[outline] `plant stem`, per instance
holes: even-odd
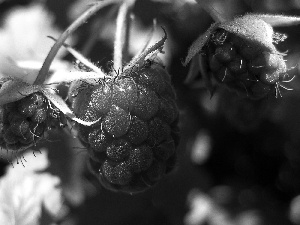
[[[35,84],[41,84],[46,80],[49,70],[50,67],[56,55],[60,48],[68,37],[80,26],[85,23],[87,19],[88,19],[99,10],[105,6],[114,2],[114,0],[110,0],[108,1],[95,3],[69,26],[61,35],[58,39],[56,43],[53,45],[44,62],[42,68],[41,68],[37,77],[34,83]]]
[[[115,42],[114,43],[114,69],[117,71],[122,71],[123,53],[123,52],[127,51],[126,49],[128,46],[128,40],[129,36],[128,32],[129,28],[129,14],[133,5],[135,1],[136,0],[126,0],[128,1],[124,1],[122,5],[120,6],[116,22]]]

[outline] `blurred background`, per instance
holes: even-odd
[[[184,84],[189,68],[182,66],[182,61],[186,56],[189,47],[198,36],[207,30],[214,21],[201,5],[192,0],[137,0],[133,12],[134,16],[129,45],[130,57],[134,56],[143,46],[152,27],[153,19],[157,20],[158,27],[162,26],[167,29],[168,37],[162,57],[177,92],[177,101],[180,112],[181,141],[177,149],[178,159],[176,170],[163,179],[154,187],[142,193],[133,195],[113,192],[103,189],[86,167],[86,152],[69,132],[51,131],[47,140],[38,144],[34,149],[47,148],[51,165],[48,170],[61,178],[63,188],[70,211],[68,219],[61,224],[144,225],[255,225],[300,224],[300,84],[298,63],[300,58],[300,26],[280,27],[275,31],[286,34],[288,38],[277,46],[281,52],[287,52],[286,61],[290,74],[297,76],[289,85],[294,91],[282,90],[282,97],[265,99],[257,101],[244,99],[227,90],[220,89],[211,97],[205,87],[196,87]],[[19,63],[26,63],[33,66],[43,61],[53,43],[47,36],[58,37],[60,33],[86,9],[93,0],[0,0],[0,56],[11,58]],[[77,30],[68,41],[74,47],[99,66],[108,72],[112,58],[117,7],[109,6],[103,9]],[[300,0],[207,0],[216,13],[228,18],[251,12],[300,16]],[[74,65],[74,58],[62,50],[57,58],[58,68],[67,68]],[[163,35],[162,30],[158,28],[151,41],[158,41]],[[0,168],[2,176],[8,163],[4,156]],[[63,85],[59,89],[62,96],[66,95],[67,88]]]

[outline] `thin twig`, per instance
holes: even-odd
[[[34,83],[35,84],[41,84],[46,80],[50,66],[60,48],[68,37],[80,26],[85,23],[85,21],[89,18],[99,10],[105,6],[114,2],[114,0],[110,0],[108,1],[95,3],[77,19],[64,31],[53,46],[48,54],[38,75]]]
[[[157,42],[153,45],[147,48],[142,54],[138,55],[131,60],[126,66],[124,69],[124,73],[126,73],[128,71],[133,71],[134,69],[138,69],[143,65],[144,61],[148,55],[149,57],[149,55],[154,52],[161,51],[167,38],[167,34],[164,28],[162,26],[162,28],[164,32],[164,36],[161,40]]]
[[[73,48],[69,45],[65,43],[64,42],[63,47],[65,47],[70,54],[71,54],[78,60],[83,64],[95,72],[103,76],[104,77],[108,77],[110,76],[106,76],[104,72],[99,68],[96,66],[89,60],[85,57],[79,52]],[[56,41],[56,39],[50,36],[47,36],[51,39],[55,41]]]

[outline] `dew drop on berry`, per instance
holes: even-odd
[[[133,114],[144,120],[147,120],[154,116],[157,112],[159,107],[159,100],[155,92],[151,90],[145,88],[141,86],[139,86],[138,95],[138,99],[132,111]]]
[[[112,92],[109,84],[105,84],[103,83],[92,88],[89,105],[88,107],[92,109],[97,112],[98,117],[99,117],[105,114],[110,110],[111,104],[111,100]]]
[[[137,87],[133,79],[129,78],[121,78],[116,80],[113,86],[113,104],[114,104],[126,110],[130,110],[129,111],[133,108],[135,103],[137,100]]]
[[[113,184],[124,185],[130,182],[132,178],[132,174],[129,170],[128,167],[125,162],[122,162],[116,165],[112,165],[112,163],[106,160],[103,164],[101,168],[103,174],[106,179]]]
[[[139,76],[138,83],[143,86],[150,89],[155,92],[159,94],[163,92],[165,88],[165,81],[160,72],[158,69],[155,69],[151,67],[149,68],[144,68],[138,72],[139,74]]]
[[[152,163],[153,159],[153,155],[152,151],[150,147],[145,145],[143,145],[133,149],[130,151],[130,155],[128,160],[128,164],[130,168],[134,173],[138,173],[142,171],[144,171],[148,169]]]
[[[119,139],[112,141],[112,143],[107,147],[106,151],[107,157],[114,161],[121,161],[129,155],[131,148],[132,148],[130,143],[127,141],[123,139]]]
[[[41,123],[45,121],[47,118],[47,109],[45,108],[38,108],[35,112],[33,116],[31,118],[32,121],[37,123]]]
[[[113,104],[110,110],[103,120],[103,127],[108,133],[114,137],[119,137],[127,133],[128,130],[131,122],[130,115],[128,111],[126,111],[118,106],[114,105]]]
[[[136,145],[140,144],[147,139],[148,135],[148,127],[147,123],[141,120],[137,117],[136,116],[132,116],[131,120],[131,124],[129,129],[126,135],[130,142]]]
[[[91,131],[88,135],[88,142],[93,150],[97,152],[104,152],[106,149],[108,142],[107,136],[105,134],[102,130],[98,128]]]
[[[28,117],[29,117],[33,116],[37,108],[37,105],[29,103],[31,102],[26,100],[22,101],[24,99],[22,99],[20,103],[18,105],[18,112],[22,115]]]

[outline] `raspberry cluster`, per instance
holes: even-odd
[[[56,116],[56,113],[54,109],[49,108],[50,104],[45,96],[41,92],[36,92],[20,100],[3,105],[0,109],[0,147],[4,149],[16,150],[25,149],[30,146],[34,145],[44,134],[45,131],[50,127],[53,120]]]
[[[278,82],[283,80],[287,70],[283,55],[279,53],[274,49],[273,50],[253,41],[249,41],[235,34],[229,32],[223,29],[219,28],[212,34],[210,39],[203,50],[203,54],[205,54],[209,72],[211,72],[214,78],[219,82],[225,85],[231,89],[255,99],[264,97],[272,90],[276,90],[277,94]]]
[[[143,67],[139,71],[126,75],[121,75],[108,80],[102,81],[92,85],[83,82],[79,85],[75,85],[76,96],[72,97],[72,107],[76,116],[87,121],[91,121],[100,120],[90,127],[78,124],[78,137],[87,149],[90,156],[90,167],[99,179],[103,186],[112,190],[118,190],[131,193],[142,191],[156,183],[165,174],[172,170],[175,164],[176,157],[175,149],[178,144],[178,130],[177,126],[178,114],[178,110],[175,101],[175,94],[171,82],[170,76],[161,65],[155,63]]]

